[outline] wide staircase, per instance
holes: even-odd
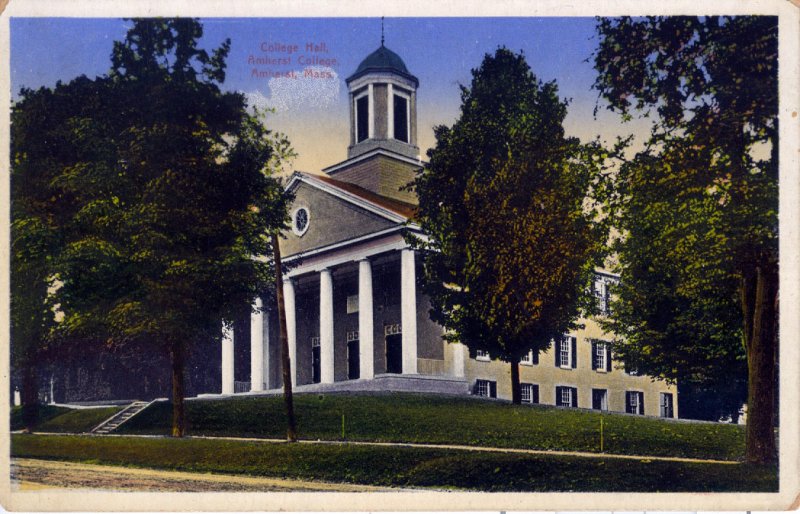
[[[101,423],[92,429],[90,432],[94,434],[108,434],[114,431],[121,425],[146,408],[154,402],[134,401],[126,407]]]

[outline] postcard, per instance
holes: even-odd
[[[799,9],[787,1],[676,3],[592,1],[573,6],[552,2],[228,2],[57,3],[11,0],[0,17],[4,68],[0,83],[3,179],[2,256],[3,409],[2,506],[9,510],[159,511],[672,510],[792,510],[798,499],[798,291]]]

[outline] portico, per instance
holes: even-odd
[[[420,366],[425,375],[444,375],[446,371],[443,352],[428,351],[422,358],[418,353],[418,294],[415,277],[415,251],[406,247],[401,235],[397,234],[381,244],[373,244],[352,253],[351,259],[344,261],[344,254],[317,259],[310,259],[290,271],[284,281],[284,295],[293,386],[300,387],[310,384],[332,384],[336,382],[373,379],[382,375],[420,375]],[[222,394],[249,392],[255,393],[281,387],[280,383],[268,383],[264,377],[269,375],[270,360],[270,346],[279,344],[270,337],[266,326],[276,314],[272,311],[263,311],[264,300],[257,298],[251,316],[250,345],[250,391],[235,390],[233,376],[234,337],[231,329],[224,329]],[[435,338],[429,346],[442,348],[441,336]],[[377,292],[373,287],[373,281],[381,287]]]

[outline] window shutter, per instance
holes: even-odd
[[[606,344],[606,371],[611,372],[612,370],[612,364],[611,349],[609,344]]]
[[[592,341],[591,346],[591,369],[596,371],[597,367],[597,357],[596,359],[597,353],[598,343],[594,341]]]
[[[539,363],[539,352],[540,351],[536,350],[532,352],[532,361],[534,365],[538,365]]]
[[[570,388],[572,389],[571,393],[572,407],[578,407],[578,401],[577,388]]]
[[[533,385],[532,388],[531,402],[535,404],[539,404],[539,386],[537,385]]]
[[[644,415],[645,414],[644,407],[644,393],[642,392],[638,392],[639,399],[638,404],[639,410],[638,414]]]
[[[493,398],[497,398],[496,383],[495,381],[491,381],[489,382],[490,390],[490,397]]]
[[[577,338],[575,337],[570,337],[571,343],[571,367],[573,368],[577,368]]]
[[[555,351],[555,365],[556,367],[560,367],[562,363],[561,362],[561,353],[560,342],[555,342],[553,343],[553,347]]]
[[[562,387],[560,386],[556,386],[556,391],[555,396],[556,398],[555,405],[560,407],[562,399],[561,393]]]
[[[626,404],[625,411],[627,413],[632,413],[631,403],[631,399],[630,397],[632,393],[628,391],[626,391],[625,396],[625,406]]]

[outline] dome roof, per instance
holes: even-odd
[[[347,83],[371,72],[389,72],[398,74],[413,81],[415,85],[418,85],[418,79],[410,73],[402,59],[396,53],[381,45],[379,48],[367,56],[359,65],[354,74],[347,78]]]

